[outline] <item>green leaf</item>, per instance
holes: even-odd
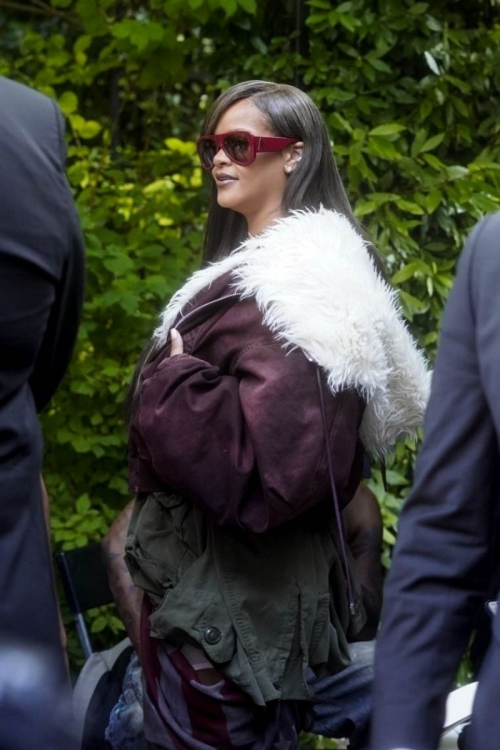
[[[434,109],[434,105],[432,100],[426,97],[421,103],[419,109],[419,116],[422,121],[427,119],[430,114]]]
[[[74,450],[78,453],[85,453],[89,451],[91,447],[89,440],[85,437],[81,435],[73,435],[70,441]]]
[[[223,8],[225,12],[227,17],[229,17],[235,14],[237,10],[238,6],[237,0],[220,0],[220,4],[222,8]]]
[[[341,14],[346,13],[350,13],[353,9],[353,4],[352,0],[348,0],[345,2],[338,4],[335,9],[337,13]]]
[[[238,0],[238,4],[247,12],[251,14],[255,14],[257,10],[257,4],[256,0]]]
[[[152,43],[161,41],[164,37],[165,32],[161,24],[151,21],[146,22],[137,20],[127,19],[112,25],[111,32],[116,39],[127,40],[140,51],[144,50]],[[230,1],[235,2],[235,0]]]
[[[440,205],[443,199],[442,193],[438,188],[433,188],[430,192],[426,198],[426,204],[428,212],[431,213]]]
[[[423,157],[426,162],[432,167],[438,171],[446,171],[447,169],[446,165],[437,158],[433,154],[425,153]]]
[[[399,160],[402,155],[395,147],[393,143],[385,138],[381,137],[374,137],[370,139],[369,152],[377,156],[379,156],[385,159],[394,160]]]
[[[375,201],[371,200],[367,200],[369,201],[364,201],[356,204],[355,209],[355,215],[360,218],[373,212],[377,209],[378,205]]]
[[[423,144],[426,142],[427,136],[427,130],[423,129],[419,129],[416,135],[411,148],[411,155],[414,159],[421,152]]]
[[[409,9],[410,14],[415,15],[420,15],[426,12],[429,7],[429,4],[424,2],[419,2],[411,5]]]
[[[428,305],[427,301],[420,300],[414,296],[403,290],[400,290],[400,297],[402,304],[412,312],[419,314],[423,313],[428,309]]]
[[[370,136],[387,136],[397,134],[405,130],[406,128],[405,126],[399,123],[389,123],[378,126],[368,132]]]
[[[429,15],[428,15],[426,19],[426,24],[428,28],[432,31],[440,33],[444,30],[443,29],[442,24],[435,18]]]
[[[102,127],[97,121],[87,120],[77,114],[71,114],[70,119],[71,125],[76,134],[81,138],[86,139],[90,139],[96,137],[101,131]]]
[[[125,495],[129,494],[128,484],[126,480],[122,477],[118,476],[111,478],[109,485],[112,489],[117,490],[120,494]]]
[[[353,16],[348,15],[344,14],[339,15],[339,20],[342,26],[351,32],[354,32],[359,25],[359,21]]]
[[[479,194],[471,196],[470,201],[473,205],[481,211],[486,213],[491,212],[498,211],[500,207],[500,196],[496,196],[484,194]]]
[[[424,56],[428,66],[435,75],[439,76],[441,73],[440,69],[435,59],[430,52],[426,51],[425,50],[424,55]]]
[[[383,528],[383,539],[385,543],[386,544],[391,546],[395,544],[396,540],[394,533],[387,528]]]
[[[82,515],[86,514],[88,510],[89,510],[91,506],[90,501],[88,494],[84,494],[77,499],[76,506],[77,512]]]
[[[83,53],[86,52],[91,45],[92,41],[92,36],[88,35],[81,35],[76,41],[73,48],[75,54]]]
[[[122,253],[118,256],[103,258],[103,266],[116,275],[122,275],[130,271],[134,268],[134,264],[132,260],[126,255]]]
[[[453,165],[455,166],[450,166],[446,168],[447,174],[449,180],[457,180],[469,175],[469,171],[466,167],[459,165]]]
[[[424,264],[419,261],[408,264],[394,274],[391,278],[391,283],[394,285],[398,285],[414,277],[417,272],[422,272]]]
[[[306,22],[307,26],[312,26],[325,23],[324,22],[328,17],[328,13],[312,13],[307,17]]]
[[[78,99],[75,93],[71,91],[66,91],[58,98],[58,102],[60,107],[62,111],[65,115],[69,115],[76,111],[78,107]]]
[[[338,129],[342,131],[346,130],[345,131],[352,134],[352,127],[349,122],[338,113],[339,112],[335,112],[329,117],[329,122],[332,128]]]
[[[393,469],[386,469],[386,475],[387,481],[389,485],[405,486],[409,486],[409,481],[407,477],[403,474]]]
[[[83,22],[86,33],[95,36],[108,33],[108,26],[104,14],[102,13],[97,0],[78,0],[75,7],[76,10]]]
[[[196,152],[196,143],[193,141],[183,141],[178,138],[170,137],[165,140],[165,144],[167,148],[178,153],[185,155],[194,155]]]
[[[407,212],[411,214],[417,215],[421,215],[425,213],[423,209],[419,205],[414,202],[403,199],[399,199],[397,202],[398,207]]]
[[[392,71],[389,65],[382,60],[375,58],[367,58],[367,62],[376,70],[382,72],[391,73]]]
[[[445,137],[445,132],[436,135],[430,138],[424,142],[420,149],[420,153],[432,150],[442,143]]]
[[[104,616],[100,616],[93,620],[91,627],[91,633],[98,633],[102,631],[106,628],[107,624],[107,620]]]

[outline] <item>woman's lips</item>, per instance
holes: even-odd
[[[237,181],[237,178],[231,176],[223,173],[222,173],[215,176],[215,179],[217,187],[220,188],[226,187],[231,184]]]

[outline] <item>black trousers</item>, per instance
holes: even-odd
[[[500,739],[500,713],[499,706],[500,684],[500,624],[499,615],[496,614],[492,630],[492,639],[479,676],[479,684],[476,696],[471,724],[468,730],[466,748],[472,750],[498,750]]]

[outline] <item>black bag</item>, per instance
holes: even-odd
[[[80,740],[80,750],[110,750],[111,746],[105,739],[105,732],[108,725],[111,712],[122,692],[123,681],[131,656],[134,652],[130,640],[126,638],[109,650],[92,654],[83,667],[73,691],[73,706],[78,725],[78,733]]]

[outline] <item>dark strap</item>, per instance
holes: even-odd
[[[355,615],[355,607],[350,574],[348,564],[344,530],[335,482],[328,430],[320,367],[318,365],[316,371],[321,407],[324,432],[329,473],[331,487],[334,506],[334,512],[340,541],[342,561],[347,584],[349,608],[351,615]]]
[[[241,296],[237,293],[232,293],[210,301],[192,310],[179,320],[174,328],[184,335],[200,324],[204,322],[216,312],[220,310],[229,310]]]
[[[380,463],[380,467],[382,479],[384,490],[387,494],[388,490],[387,477],[386,468],[386,464],[385,459],[381,459]]]

